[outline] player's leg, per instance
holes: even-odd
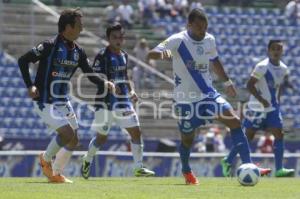
[[[71,141],[65,146],[60,149],[56,155],[53,164],[53,172],[54,176],[61,175],[63,174],[63,171],[66,166],[68,163],[69,162],[74,150],[75,150],[78,145],[79,139],[78,140],[77,130],[73,130],[75,131],[75,135]],[[66,178],[65,177],[66,181],[71,182],[71,181]]]
[[[70,143],[73,138],[74,140],[75,133],[71,126],[68,124],[64,126],[57,129],[57,135],[52,139],[44,153],[40,155],[40,163],[42,167],[44,174],[49,178],[49,182],[56,183],[62,183],[66,182],[71,183],[73,182],[67,179],[59,173],[60,174],[54,173],[52,170],[52,175],[47,176],[46,173],[50,171],[50,169],[44,166],[47,165],[51,165],[51,161],[53,157],[57,154],[60,149]]]
[[[47,147],[46,151],[39,155],[40,162],[44,175],[47,176],[50,181],[53,176],[53,172],[51,163],[52,159],[57,153],[60,149],[61,147],[65,146],[72,140],[75,135],[74,131],[62,114],[51,104],[42,104],[34,103],[34,107],[35,111],[48,126],[53,129],[56,130],[57,134],[58,135],[54,136]],[[64,178],[59,178],[62,180],[59,182],[64,182]]]
[[[267,131],[273,134],[275,138],[273,146],[273,150],[275,158],[275,167],[276,171],[275,176],[278,177],[284,177],[293,176],[295,171],[293,170],[295,169],[287,169],[283,167],[283,163],[284,143],[284,136],[282,128],[283,128],[283,123],[281,113],[279,109],[280,108],[278,108],[273,111],[268,113],[266,117],[266,121]]]
[[[82,174],[83,178],[88,179],[90,175],[91,163],[92,165],[93,159],[97,151],[100,150],[101,146],[106,142],[107,138],[107,134],[104,133],[106,132],[98,132],[96,136],[91,139],[87,153],[84,155],[81,170],[81,176]]]
[[[88,179],[90,175],[90,170],[93,159],[96,153],[106,141],[107,140],[107,136],[111,127],[112,123],[112,116],[111,111],[110,111],[106,109],[100,109],[95,112],[95,118],[92,125],[92,129],[97,132],[98,132],[96,136],[91,139],[87,153],[83,156],[82,160],[81,175],[86,179]]]
[[[181,142],[179,147],[179,151],[182,167],[182,172],[185,179],[187,185],[195,185],[199,184],[199,182],[195,175],[193,173],[190,166],[189,162],[191,150],[195,135],[195,131],[185,134],[181,133]]]
[[[276,171],[275,176],[278,177],[290,177],[294,176],[295,172],[295,170],[293,169],[288,169],[283,167],[283,163],[284,145],[284,135],[281,128],[268,128],[268,130],[266,131],[273,133],[273,134],[275,138],[273,146],[273,150],[275,158],[275,167]]]
[[[135,165],[134,171],[134,175],[137,177],[145,177],[154,176],[155,174],[155,172],[148,169],[144,167],[143,162],[143,142],[141,134],[141,131],[139,126],[134,126],[136,127],[127,127],[126,129],[130,135],[131,137],[131,142],[130,140],[132,154],[133,154],[134,165]]]
[[[179,104],[177,105],[176,106],[176,113],[178,114],[179,118],[178,126],[179,130],[181,133],[181,141],[179,147],[179,151],[182,168],[182,172],[185,179],[186,184],[189,185],[198,185],[199,183],[198,179],[196,177],[193,173],[189,162],[191,150],[195,135],[195,129],[201,125],[200,123],[203,122],[195,113],[196,105],[192,104]],[[203,109],[199,106],[199,110]]]
[[[233,146],[237,151],[240,155],[241,159],[243,163],[249,163],[251,162],[249,146],[248,141],[241,127],[241,124],[239,119],[235,113],[233,111],[230,105],[227,102],[227,105],[224,103],[223,110],[222,110],[217,119],[228,127],[230,128],[231,133],[231,137],[233,145]]]
[[[141,132],[139,120],[137,115],[133,108],[128,109],[119,109],[114,112],[114,117],[117,125],[121,127],[121,128],[125,128],[131,137],[131,142],[130,140],[132,155],[133,155],[134,165],[134,175],[138,177],[143,176],[147,177],[150,176],[154,176],[155,174],[156,173],[144,167],[143,162],[143,147],[142,132]]]
[[[250,150],[248,142],[248,140],[245,135],[240,125],[240,121],[236,114],[233,111],[229,103],[225,103],[222,105],[219,104],[220,109],[220,113],[218,117],[218,120],[225,124],[225,125],[231,129],[231,136],[233,145],[233,149],[232,153],[235,154],[234,149],[239,154],[243,164],[246,163],[250,163],[252,162],[250,156]],[[259,168],[261,175],[266,175],[270,173],[272,169],[268,168]],[[253,135],[253,132],[248,133]]]
[[[72,155],[73,151],[77,148],[79,141],[77,130],[79,128],[77,119],[71,104],[72,103],[68,102],[67,103],[63,105],[58,107],[60,112],[62,113],[69,122],[69,123],[72,127],[74,129],[75,135],[71,141],[65,146],[59,150],[59,151],[56,155],[53,165],[53,171],[54,175],[59,175],[63,174],[63,171],[65,167],[69,161]]]
[[[233,146],[235,147],[232,147],[228,155],[221,160],[222,172],[224,177],[228,177],[232,175],[231,170],[232,165],[238,153],[237,147]],[[246,133],[247,139],[251,141],[253,138],[256,132],[255,129],[251,128],[246,128]],[[250,138],[248,137],[249,135],[250,137]]]

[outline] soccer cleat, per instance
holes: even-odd
[[[198,179],[197,178],[193,173],[193,171],[192,173],[191,171],[187,173],[183,173],[184,178],[185,178],[186,185],[198,185],[199,183]]]
[[[295,173],[295,170],[293,169],[289,169],[283,168],[281,169],[276,171],[275,176],[276,177],[293,177]]]
[[[39,157],[39,161],[40,161],[39,163],[42,169],[43,173],[47,178],[51,178],[53,176],[53,172],[51,164],[51,162],[48,162],[44,159],[43,154],[44,156],[44,152],[40,154]]]
[[[88,179],[90,175],[90,171],[91,163],[86,161],[85,161],[84,157],[83,160],[81,170],[81,174],[84,179]]]
[[[260,175],[263,176],[269,175],[271,173],[272,169],[270,168],[262,168],[258,167],[259,171],[260,171]]]
[[[224,177],[230,177],[231,175],[231,164],[228,163],[226,157],[225,157],[221,160],[222,172]]]
[[[155,172],[143,167],[139,168],[135,168],[134,171],[134,175],[137,177],[150,177],[155,175]]]
[[[59,175],[55,175],[49,178],[49,183],[72,183],[74,182],[70,180],[65,177],[65,176],[58,174]]]

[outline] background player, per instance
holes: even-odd
[[[106,142],[108,133],[113,123],[115,123],[122,128],[125,128],[131,136],[131,149],[133,156],[135,166],[134,173],[135,176],[155,176],[154,172],[149,170],[144,167],[142,162],[143,158],[143,145],[138,117],[134,109],[132,102],[136,102],[138,98],[131,86],[129,82],[127,71],[128,60],[127,53],[121,50],[124,42],[124,28],[118,23],[114,23],[107,28],[106,35],[109,42],[109,46],[100,50],[95,59],[93,66],[94,71],[97,73],[104,74],[108,80],[114,82],[118,91],[118,96],[115,96],[109,93],[108,95],[102,97],[96,98],[96,108],[95,117],[92,128],[99,133],[91,140],[87,154],[83,158],[83,163],[81,171],[83,177],[86,179],[90,176],[90,167],[94,156],[101,146]],[[97,93],[98,95],[104,92],[100,88]]]
[[[246,130],[246,134],[249,140],[253,140],[254,137],[257,130],[261,129],[273,134],[275,138],[273,146],[273,150],[275,157],[275,166],[276,170],[275,177],[286,177],[294,175],[294,169],[287,169],[283,167],[283,163],[284,144],[283,140],[284,136],[282,128],[282,118],[280,110],[280,99],[281,87],[286,80],[287,82],[288,69],[286,65],[280,60],[283,53],[283,42],[280,40],[270,40],[268,46],[268,57],[263,60],[256,65],[247,84],[247,88],[251,94],[250,99],[248,103],[248,107],[243,124]],[[230,169],[237,152],[234,148],[229,155],[222,160],[223,174],[225,176],[229,176],[231,172]]]
[[[78,9],[66,9],[61,14],[58,23],[58,35],[52,39],[42,42],[19,58],[18,62],[25,83],[28,89],[29,96],[34,100],[34,108],[36,112],[49,127],[56,130],[57,134],[50,142],[45,152],[40,155],[40,162],[44,175],[48,177],[49,182],[59,183],[66,182],[71,182],[58,172],[68,161],[72,153],[78,142],[76,130],[78,127],[76,117],[67,96],[68,92],[68,84],[72,76],[79,66],[85,74],[94,72],[88,63],[87,57],[83,49],[74,42],[78,37],[82,29],[82,24],[81,19],[82,15]],[[98,77],[92,76],[88,76],[91,81],[101,87],[105,86],[114,91],[114,84],[106,81]],[[39,61],[39,66],[34,83],[30,80],[29,65],[30,62],[34,63]],[[59,155],[55,165],[56,170],[53,173],[51,162],[52,159],[63,146],[64,148]]]

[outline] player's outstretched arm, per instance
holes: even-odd
[[[88,60],[85,54],[86,53],[83,53],[81,61],[80,66],[83,72],[87,74],[88,79],[93,83],[95,84],[99,87],[105,88],[106,87],[108,88],[110,92],[114,93],[116,92],[116,88],[114,84],[114,83],[111,82],[107,80],[96,75],[95,74],[92,68],[89,64]]]
[[[226,92],[229,96],[234,97],[237,95],[233,83],[229,78],[226,73],[222,64],[219,60],[220,59],[216,58],[212,61],[213,66],[213,70],[217,75],[221,81],[224,81],[224,85],[226,90]]]
[[[156,60],[168,60],[172,58],[172,55],[170,50],[159,51],[155,50],[152,50],[148,53],[147,60],[153,59]]]

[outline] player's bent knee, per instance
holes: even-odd
[[[56,130],[58,133],[58,134],[60,137],[63,143],[64,144],[66,145],[67,144],[73,139],[76,134],[72,127],[70,125],[66,125],[62,127],[61,127]]]
[[[73,138],[67,145],[67,147],[71,150],[72,150],[76,149],[77,145],[78,147],[79,139],[77,134],[76,132]]]
[[[182,135],[182,144],[186,147],[190,148],[192,146],[194,139],[194,134],[189,134],[191,135]]]
[[[97,136],[96,137],[96,144],[99,145],[103,145],[107,140],[107,134],[102,134],[102,132],[98,132]]]

